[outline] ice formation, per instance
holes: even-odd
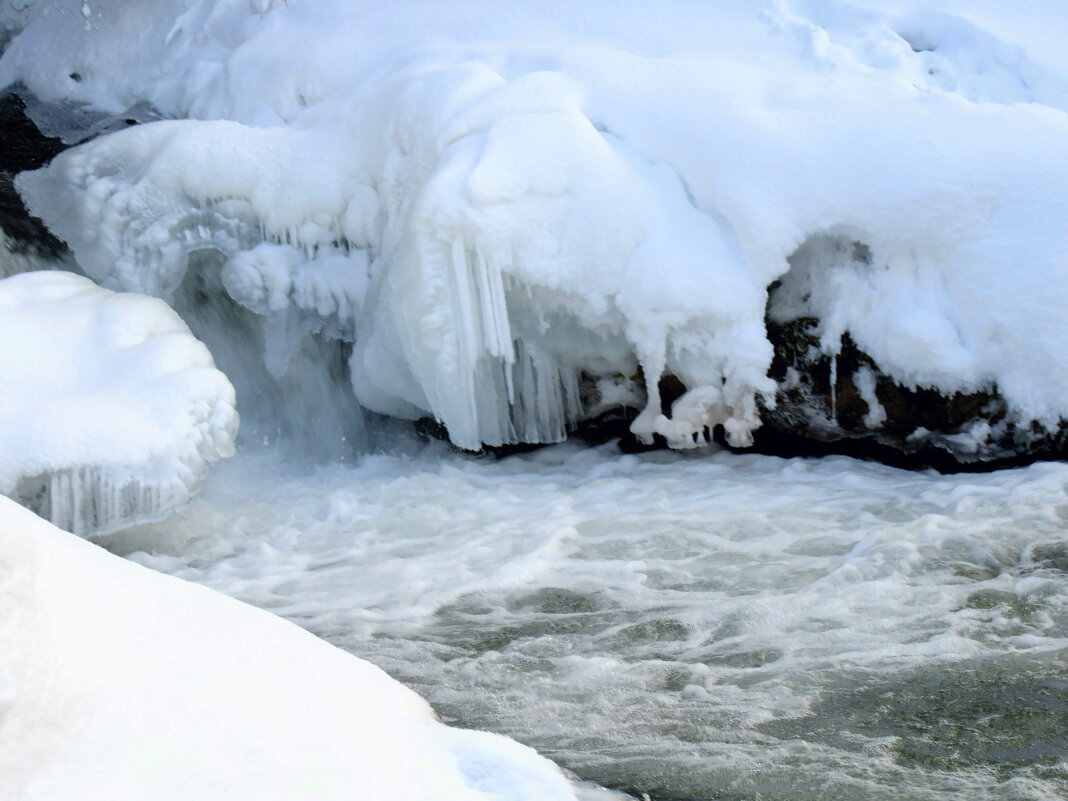
[[[0,279],[0,361],[0,492],[33,508],[58,526],[79,534],[97,533],[165,515],[188,498],[212,462],[231,454],[238,423],[232,385],[213,365],[212,357],[172,309],[158,299],[102,289],[84,277],[62,271],[34,271]]]
[[[32,210],[72,247],[82,269],[103,285],[173,298],[189,278],[191,257],[211,251],[215,285],[264,320],[268,368],[284,372],[303,335],[351,342],[350,382],[364,407],[398,417],[435,416],[460,446],[559,440],[584,412],[579,379],[625,376],[644,384],[648,401],[632,428],[643,439],[659,433],[679,448],[699,444],[719,424],[733,444],[746,444],[774,393],[764,319],[768,285],[781,281],[773,315],[818,317],[821,348],[833,355],[846,332],[895,382],[953,393],[997,388],[1020,422],[1055,426],[1068,412],[1068,191],[1068,61],[1056,33],[1068,25],[1062,2],[1029,3],[1026,15],[991,0],[806,0],[642,3],[432,4],[408,2],[157,0],[120,8],[58,0],[5,8],[0,18],[13,37],[0,62],[0,83],[18,83],[54,112],[53,129],[72,137],[139,108],[172,118],[116,131],[65,153],[18,183]],[[658,381],[670,373],[687,390],[669,409],[661,408]]]
[[[608,798],[610,793],[581,795],[555,766],[526,747],[498,735],[449,728],[438,722],[427,703],[377,668],[331,646],[294,625],[206,589],[134,565],[60,531],[6,499],[0,498],[0,771],[0,798],[4,801],[101,801],[121,798],[178,801],[353,799],[353,794],[382,801],[576,801],[576,797]]]

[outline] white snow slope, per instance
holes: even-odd
[[[166,515],[188,499],[212,462],[232,454],[238,424],[233,386],[214,365],[211,355],[169,306],[155,298],[103,290],[87,278],[59,270],[22,273],[0,281],[0,492],[30,506],[61,527],[79,534],[100,533]]]
[[[59,530],[6,499],[0,497],[0,800],[14,801],[114,801],[118,799],[188,801],[372,799],[376,801],[574,801],[577,793],[559,769],[527,748],[497,735],[448,728],[437,721],[427,703],[377,668],[327,644],[290,623],[206,589],[134,565]]]
[[[648,388],[670,371],[690,390],[668,411],[654,392],[633,430],[642,437],[661,432],[677,447],[700,443],[708,426],[722,423],[732,443],[745,444],[758,423],[757,398],[772,394],[764,319],[767,285],[786,274],[799,247],[807,256],[779,312],[819,317],[824,351],[835,352],[845,331],[898,382],[955,392],[998,387],[1020,420],[1050,425],[1068,412],[1068,63],[1062,43],[1068,28],[1068,7],[1060,0],[1007,4],[993,0],[745,0],[641,2],[436,3],[413,0],[147,0],[135,3],[57,0],[6,5],[0,20],[15,36],[0,60],[0,84],[20,80],[42,100],[116,114],[145,102],[174,118],[113,133],[70,151],[18,183],[32,210],[72,247],[86,273],[104,284],[170,298],[183,279],[189,253],[212,248],[223,255],[222,284],[234,299],[266,317],[299,320],[306,329],[354,340],[351,380],[362,405],[398,417],[436,416],[459,446],[559,440],[581,411],[578,377],[643,374]],[[865,245],[871,259],[848,258],[853,241]]]

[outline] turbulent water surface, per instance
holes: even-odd
[[[106,545],[144,564],[204,584],[284,616],[357,655],[370,659],[427,697],[447,721],[511,734],[586,778],[657,799],[1057,799],[1068,795],[1068,464],[1044,464],[986,475],[946,476],[910,473],[841,458],[784,460],[722,453],[619,455],[612,446],[593,450],[562,446],[496,461],[428,450],[413,456],[368,456],[352,465],[299,473],[268,453],[244,454],[218,470],[198,500],[179,517],[113,538]]]

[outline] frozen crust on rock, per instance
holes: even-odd
[[[0,496],[0,801],[114,801],[121,798],[160,801],[269,801],[374,799],[378,801],[575,801],[577,792],[557,767],[528,748],[498,735],[449,728],[438,722],[426,702],[375,667],[274,616],[203,588],[142,568],[61,531]],[[582,798],[602,798],[591,790]]]
[[[1068,411],[1068,61],[1055,33],[1068,30],[1068,11],[1060,0],[1029,3],[1026,13],[989,0],[924,2],[871,0],[727,0],[714,4],[609,2],[451,5],[414,2],[154,0],[142,6],[92,7],[91,17],[44,13],[45,3],[3,20],[16,34],[0,61],[0,81],[20,81],[57,109],[80,104],[114,115],[145,101],[172,118],[100,137],[19,178],[29,208],[72,248],[85,271],[104,285],[169,297],[181,286],[192,254],[212,249],[225,262],[218,286],[259,315],[297,319],[307,330],[352,341],[351,378],[358,400],[375,411],[401,417],[434,416],[461,447],[560,440],[583,413],[582,378],[642,377],[648,403],[631,428],[643,440],[659,433],[677,448],[697,445],[719,424],[732,444],[745,445],[775,393],[765,319],[768,286],[781,284],[775,316],[818,320],[818,349],[833,356],[847,334],[898,385],[950,394],[997,390],[1019,424],[1055,427]],[[686,390],[670,409],[661,407],[657,384],[669,374]]]
[[[165,515],[188,499],[212,463],[231,454],[238,425],[233,386],[215,367],[211,355],[169,306],[156,298],[102,289],[83,277],[57,270],[19,274],[0,281],[0,452],[0,493],[31,507],[60,527],[81,535],[96,534]]]
[[[639,436],[665,435],[674,444],[691,447],[705,428],[723,423],[737,445],[759,424],[755,396],[774,389],[764,375],[771,351],[763,332],[764,289],[746,270],[732,235],[722,222],[693,208],[676,173],[637,158],[624,144],[602,136],[577,108],[577,88],[558,76],[538,76],[507,83],[489,69],[445,69],[431,80],[415,77],[398,102],[391,83],[353,120],[347,110],[322,129],[252,128],[230,122],[174,121],[145,125],[66,152],[47,170],[21,176],[19,185],[32,208],[73,248],[82,269],[105,285],[172,298],[184,278],[190,253],[212,249],[223,255],[222,283],[234,300],[265,316],[296,312],[310,328],[356,338],[351,371],[356,397],[374,411],[400,417],[434,416],[445,424],[453,441],[462,447],[562,440],[580,415],[579,378],[583,371],[633,372],[641,366],[652,398],[665,371],[684,376],[698,397],[676,405],[690,414],[668,420],[653,403],[634,426]],[[401,125],[417,154],[410,158],[373,144]],[[430,119],[407,120],[415,105]]]

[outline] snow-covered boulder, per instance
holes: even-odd
[[[239,798],[260,801],[353,801],[575,801],[578,791],[554,765],[526,747],[494,734],[446,728],[422,699],[373,666],[335,648],[284,620],[208,590],[140,567],[59,530],[5,498],[0,498],[0,801],[234,801]]]
[[[233,386],[215,367],[211,355],[169,306],[156,298],[102,289],[86,278],[61,270],[23,273],[0,281],[0,492],[28,506],[61,527],[79,534],[97,533],[164,515],[189,498],[211,463],[231,454],[238,424]]]
[[[903,385],[892,378],[846,332],[834,354],[828,354],[819,347],[819,318],[803,316],[783,321],[769,316],[768,331],[776,352],[770,375],[780,383],[774,408],[764,410],[754,446],[761,451],[786,456],[842,453],[911,468],[933,467],[943,471],[984,470],[1027,463],[1042,458],[1064,459],[1068,454],[1068,423],[1063,421],[1042,425],[1020,419],[995,387],[949,393],[928,387]]]
[[[764,420],[787,421],[821,411],[812,405],[772,418],[772,406],[801,384],[774,372],[775,345],[765,327],[770,287],[780,287],[768,317],[775,326],[803,320],[816,352],[790,366],[833,363],[850,341],[875,367],[858,377],[862,398],[876,372],[897,387],[944,397],[990,396],[1003,406],[1000,419],[970,418],[931,439],[981,457],[1055,436],[1068,412],[1068,115],[1068,63],[1061,43],[1068,12],[1058,0],[1015,6],[984,0],[722,0],[711,10],[683,1],[496,4],[357,0],[277,3],[239,0],[154,0],[122,6],[54,0],[0,13],[13,38],[0,60],[0,83],[20,83],[58,113],[46,121],[60,134],[86,115],[119,120],[147,106],[170,119],[108,133],[16,181],[25,200],[101,284],[175,299],[196,271],[213,271],[205,285],[265,320],[268,364],[284,367],[303,335],[344,340],[355,395],[365,407],[400,418],[434,417],[461,447],[560,440],[601,402],[583,387],[633,385],[633,434],[691,448],[720,425],[733,445],[747,445]],[[863,413],[873,428],[892,405],[872,402]],[[921,424],[886,441],[925,440]],[[680,389],[665,403],[657,389],[666,376]]]

